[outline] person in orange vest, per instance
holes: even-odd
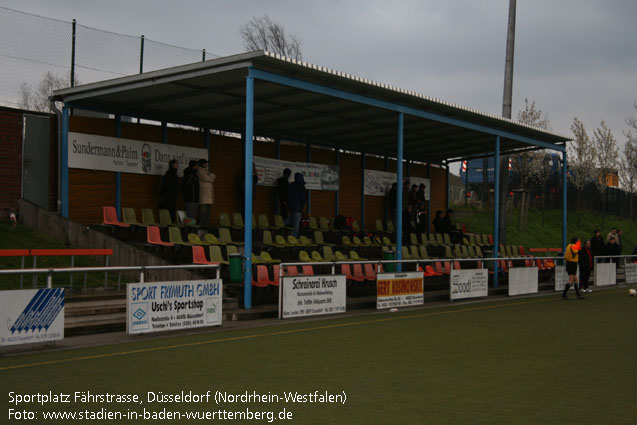
[[[566,300],[569,299],[567,294],[572,283],[578,300],[585,298],[580,295],[577,274],[579,256],[579,252],[581,249],[581,242],[575,235],[571,240],[571,244],[567,245],[564,257],[566,264],[566,269],[568,276],[568,281],[562,294],[562,298]]]

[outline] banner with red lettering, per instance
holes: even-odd
[[[424,305],[423,272],[407,272],[405,273],[379,273],[377,276],[377,309],[380,309],[418,305]]]

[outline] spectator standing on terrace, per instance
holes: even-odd
[[[397,194],[397,184],[393,183],[388,193],[389,205],[391,215],[391,219],[395,223],[397,218],[396,214],[397,208],[397,198],[396,200]]]
[[[435,217],[432,223],[434,227],[434,232],[437,233],[442,233],[443,225],[442,220],[443,220],[442,216],[442,212],[441,210],[437,210],[435,214]]]
[[[418,188],[417,192],[416,193],[417,201],[420,203],[424,204],[426,200],[425,199],[425,187],[424,183],[421,183]]]
[[[404,211],[402,217],[402,226],[403,234],[407,234],[414,232],[414,228],[411,223],[413,214],[412,212],[412,208],[411,204],[408,204],[406,209]]]
[[[416,220],[417,230],[419,233],[423,233],[427,232],[427,225],[428,217],[424,202],[419,202],[418,207],[416,214]]]
[[[406,210],[407,206],[408,205],[409,205],[410,194],[409,185],[409,181],[404,181],[402,190],[403,192],[402,207],[402,211]]]
[[[172,159],[169,163],[169,167],[163,177],[161,191],[162,201],[159,208],[164,208],[169,210],[173,222],[176,222],[176,206],[180,188],[179,181],[179,177],[177,176],[178,162],[176,159]]]
[[[298,238],[302,212],[307,201],[307,197],[304,178],[302,174],[297,172],[294,176],[294,182],[289,185],[288,190],[288,198],[290,215],[293,221],[294,236]]]
[[[213,185],[216,175],[208,171],[208,160],[204,159],[199,159],[199,166],[198,174],[199,182],[199,189],[200,187],[199,198],[198,223],[204,230],[208,229],[209,222],[212,205],[214,204],[214,187]]]
[[[279,206],[281,215],[284,220],[288,218],[288,195],[289,179],[292,171],[288,168],[284,168],[282,176],[277,179],[277,189]]]
[[[581,243],[575,235],[571,240],[571,244],[567,245],[564,257],[566,264],[566,269],[568,276],[568,281],[562,294],[562,299],[569,300],[567,293],[572,283],[578,299],[583,299],[579,292],[577,273],[579,258],[579,254],[581,247]]]
[[[191,160],[188,167],[185,169],[182,181],[181,190],[184,196],[185,204],[185,211],[188,218],[195,220],[197,219],[197,215],[200,187],[199,189],[198,166],[198,162],[195,160]]]
[[[603,255],[604,247],[604,241],[602,237],[599,229],[596,228],[590,241],[591,247],[591,251],[593,258]],[[593,263],[594,265],[594,260]]]
[[[589,289],[589,280],[591,272],[593,268],[593,255],[591,251],[591,244],[590,239],[588,242],[587,240],[579,253],[579,275],[580,285],[582,289],[582,292],[592,292],[592,289]]]

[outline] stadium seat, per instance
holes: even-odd
[[[356,251],[352,250],[349,253],[350,259],[354,261],[363,261],[367,260],[366,258],[362,257],[360,257]]]
[[[357,219],[354,219],[351,224],[351,230],[357,233],[361,231],[360,225]]]
[[[420,259],[420,255],[418,250],[418,246],[414,245],[413,245],[409,247],[409,251],[413,259]]]
[[[269,285],[274,285],[274,283],[269,279],[267,267],[264,265],[256,265],[257,278],[256,282],[253,277],[252,284],[253,286],[262,287],[266,287]]]
[[[430,258],[428,254],[427,250],[425,246],[422,245],[418,247],[419,249],[419,258],[424,259],[428,259]]]
[[[448,274],[443,266],[442,262],[436,261],[434,264],[435,270],[436,272],[442,274],[440,275],[444,275]]]
[[[266,246],[275,246],[275,244],[273,240],[272,239],[272,235],[270,231],[269,230],[265,230],[263,231],[262,240],[262,244]]]
[[[182,225],[173,221],[169,211],[165,209],[159,209],[159,220],[160,226],[165,227],[172,226],[177,227],[181,227]]]
[[[206,233],[204,237],[205,242],[209,245],[211,244],[218,245],[225,245],[225,243],[223,243],[217,239],[217,238],[214,234],[210,233]]]
[[[377,232],[384,233],[386,232],[383,226],[382,220],[380,219],[376,219],[375,222],[375,228]]]
[[[449,234],[446,233],[442,235],[443,237],[444,243],[447,245],[453,245]]]
[[[302,268],[303,275],[307,276],[310,275],[314,275],[314,271],[312,265],[303,265]]]
[[[450,246],[444,246],[445,254],[445,258],[454,258],[454,254],[453,254]]]
[[[357,236],[353,236],[352,240],[352,244],[356,246],[360,247],[364,245],[360,238]]]
[[[134,208],[126,207],[122,207],[122,215],[123,219],[122,221],[127,224],[141,227],[145,227],[143,224],[137,221],[136,214]]]
[[[197,234],[193,233],[188,233],[188,242],[194,245],[209,245],[209,243],[207,243],[201,240]]]
[[[349,260],[342,252],[337,250],[334,253],[336,260],[337,261],[347,261]]]
[[[184,241],[182,238],[181,230],[177,227],[172,226],[168,228],[169,234],[169,241],[177,245],[190,246],[194,245],[193,244],[189,242]]]
[[[329,246],[324,246],[322,247],[323,253],[323,258],[327,261],[336,261],[337,259],[333,252],[331,247]]]
[[[310,230],[315,231],[320,231],[320,230],[316,217],[310,216],[308,219],[308,226]]]
[[[220,212],[219,217],[219,226],[225,228],[231,228],[233,227],[230,221],[230,219],[228,213],[224,212]]]
[[[448,245],[444,242],[443,235],[439,233],[437,233],[435,234],[436,240],[436,244],[440,246]]]
[[[260,229],[265,230],[269,230],[270,228],[269,221],[266,214],[259,214],[258,219],[257,227]]]
[[[296,237],[292,235],[288,235],[287,240],[288,245],[295,246],[303,246],[303,245]]]
[[[275,286],[279,286],[279,280],[281,276],[280,271],[280,265],[276,264],[272,266],[273,274],[273,276],[271,285]]]
[[[348,236],[342,236],[342,245],[349,246],[353,246],[353,244]]]
[[[271,226],[272,230],[280,230],[285,228],[286,227],[283,220],[282,216],[279,214],[275,214],[274,217],[274,224]]]
[[[302,262],[307,262],[305,263],[313,262],[307,251],[306,251],[303,250],[299,252],[299,261]]]
[[[330,230],[329,224],[329,220],[325,217],[319,217],[319,224],[320,230],[325,232]]]
[[[208,261],[206,257],[204,248],[201,246],[192,246],[192,250],[193,264],[215,264],[212,262]]]
[[[147,243],[154,245],[167,246],[174,246],[174,243],[166,242],[161,239],[160,231],[159,227],[155,226],[146,226],[147,234]]]
[[[484,255],[480,246],[479,247],[478,245],[474,247],[476,255],[479,258],[484,258]]]
[[[350,265],[348,264],[341,264],[341,273],[345,276],[347,280],[353,281],[357,281],[361,282],[365,280],[364,276],[360,275],[361,276],[355,276],[351,271]]]
[[[242,214],[238,212],[234,212],[232,216],[232,227],[236,229],[244,229],[245,226],[244,223]],[[254,220],[253,218],[253,222],[254,224]]]
[[[387,220],[387,226],[386,231],[389,233],[394,234],[395,232],[395,228],[392,220]]]
[[[280,259],[276,259],[272,258],[270,254],[266,251],[261,251],[260,253],[260,257],[264,262],[272,264],[276,263],[280,263],[281,261]]]
[[[444,274],[440,272],[435,271],[432,265],[428,264],[426,265],[425,266],[425,270],[429,276],[441,276]]]
[[[117,217],[116,208],[108,206],[103,206],[103,224],[108,225],[126,228],[130,227],[130,225],[119,221]]]
[[[364,236],[363,239],[363,244],[367,246],[381,246],[382,244],[382,243],[375,240],[372,240],[370,236]]]
[[[230,232],[231,231],[227,228],[219,228],[219,238],[218,238],[222,243],[229,244],[242,245],[245,243],[237,241],[233,241]]]
[[[143,208],[141,209],[142,215],[142,223],[146,226],[160,226],[160,224],[155,221],[153,210],[149,208]]]
[[[209,255],[212,262],[219,263],[227,265],[229,264],[227,260],[224,259],[222,255],[221,248],[217,245],[211,245],[208,247],[209,251]]]
[[[317,262],[323,262],[328,261],[324,259],[318,251],[312,251],[311,253],[311,257],[312,261]]]
[[[288,247],[293,246],[289,244],[282,235],[276,235],[275,238],[274,245],[278,247]]]
[[[323,233],[322,232],[317,230],[313,232],[315,243],[322,246],[323,245],[333,246],[333,244],[325,242],[323,237]]]
[[[363,281],[368,280],[363,272],[363,268],[361,264],[353,264],[352,266],[353,276],[357,278],[356,280],[358,280],[358,278],[362,278]]]
[[[303,235],[299,236],[299,242],[304,246],[308,246],[313,247],[318,245],[312,241],[311,239]]]
[[[536,265],[540,271],[548,270],[548,269],[544,264],[544,262],[540,259],[536,259],[535,264],[536,262]]]
[[[420,243],[416,234],[414,233],[410,233],[410,243],[412,246],[416,246],[420,245]]]
[[[298,276],[298,270],[296,266],[290,265],[291,266],[286,266],[286,275],[289,276]]]
[[[366,280],[371,281],[375,281],[377,278],[377,273],[373,264],[372,264],[367,263],[363,265],[364,276]]]

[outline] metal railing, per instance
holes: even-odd
[[[31,274],[35,276],[42,275],[46,275],[47,288],[53,287],[53,277],[55,274],[70,273],[79,273],[102,272],[106,273],[115,272],[139,272],[139,282],[144,283],[145,273],[149,271],[185,269],[216,269],[216,279],[220,278],[220,264],[193,264],[191,265],[173,265],[151,266],[123,266],[101,267],[82,267],[66,268],[16,269],[0,270],[0,275]],[[117,289],[120,290],[120,282],[118,281]],[[104,289],[106,289],[107,283],[105,279]]]

